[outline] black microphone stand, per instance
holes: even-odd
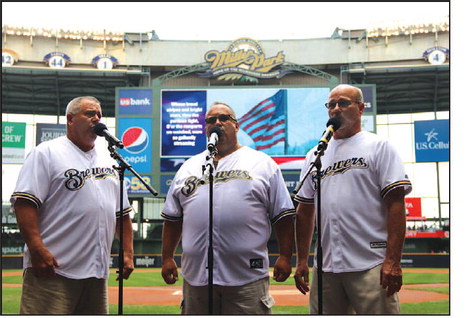
[[[203,176],[200,182],[201,184],[205,184],[206,180],[206,176],[208,176],[209,184],[209,229],[208,262],[208,311],[210,315],[213,314],[213,269],[214,265],[213,242],[213,190],[214,178],[213,174],[214,170],[214,158],[217,153],[217,147],[214,147],[208,154],[206,157],[206,163],[202,166]]]
[[[124,260],[123,237],[123,202],[124,178],[124,174],[127,169],[131,172],[143,183],[150,193],[157,197],[158,193],[151,186],[146,183],[143,179],[125,160],[116,150],[115,146],[113,142],[109,141],[108,144],[108,149],[112,158],[119,162],[119,166],[112,166],[119,173],[120,189],[120,205],[119,228],[119,250],[118,269],[117,271],[119,284],[118,297],[118,314],[121,315],[123,314],[123,278]]]
[[[327,147],[327,143],[320,143],[316,151],[314,152],[315,156],[314,160],[310,165],[303,179],[298,185],[293,192],[295,194],[299,191],[303,184],[306,179],[311,172],[314,167],[316,167],[316,180],[317,202],[317,222],[316,226],[317,236],[317,255],[316,259],[317,263],[318,292],[318,315],[323,315],[323,284],[322,280],[323,272],[322,265],[323,267],[323,254],[321,238],[321,234],[322,230],[321,225],[321,180],[322,174],[321,167],[322,169],[321,159]]]

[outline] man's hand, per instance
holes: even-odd
[[[387,289],[387,297],[389,297],[400,290],[402,285],[402,270],[399,262],[392,262],[385,260],[382,266],[380,274],[380,283],[384,289]]]
[[[163,260],[161,274],[163,278],[167,284],[174,284],[179,279],[178,274],[177,267],[176,263],[173,258]]]
[[[280,255],[276,261],[274,266],[273,279],[278,282],[282,282],[286,280],[290,275],[292,270],[291,267],[291,261],[288,257]]]
[[[54,269],[60,266],[59,265],[54,257],[45,247],[34,249],[30,249],[30,251],[32,266],[33,274],[38,277],[52,277],[56,274]]]
[[[134,271],[133,254],[134,253],[124,253],[124,260],[123,275],[123,279],[128,279],[133,271]],[[116,281],[118,281],[120,277],[119,274],[116,279]]]
[[[307,292],[309,292],[309,269],[307,265],[308,264],[298,264],[294,275],[295,283],[295,284],[297,288],[302,294],[306,295]]]
[[[387,239],[387,246],[385,259],[382,265],[380,276],[380,283],[383,288],[387,289],[387,297],[389,297],[400,290],[402,285],[402,270],[400,265],[406,229],[406,221],[404,195],[405,195],[403,186],[389,191],[384,198],[384,203],[386,204],[388,213],[387,216],[387,230],[388,234]]]

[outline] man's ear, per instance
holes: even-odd
[[[66,115],[67,123],[68,124],[72,121],[73,115],[70,113],[69,113]]]

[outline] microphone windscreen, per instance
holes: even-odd
[[[328,127],[332,125],[333,126],[333,130],[335,131],[341,126],[342,122],[341,118],[337,117],[334,117],[329,119],[326,126]]]
[[[222,134],[223,133],[221,127],[217,126],[215,126],[211,128],[209,132],[209,136],[210,135],[213,133],[215,133],[220,137]]]
[[[98,122],[100,123],[97,123],[94,127],[94,133],[99,136],[104,136],[104,135],[103,131],[107,129],[106,125],[105,124]]]

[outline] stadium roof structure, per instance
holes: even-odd
[[[46,115],[64,115],[65,107],[69,101],[78,96],[90,95],[100,99],[104,117],[115,117],[115,87],[134,87],[139,86],[143,78],[150,75],[144,71],[116,71],[66,70],[23,68],[2,68],[2,113],[16,113]]]
[[[111,117],[115,116],[115,87],[138,87],[151,78],[149,70],[125,71],[60,70],[25,68],[2,68],[2,113],[18,113],[48,115],[63,115],[65,106],[73,97],[88,95],[96,96],[101,102],[104,116]],[[429,68],[405,67],[401,68],[389,67],[372,68],[368,67],[341,70],[348,73],[349,83],[354,84],[376,84],[377,90],[377,114],[413,113],[418,112],[445,111],[450,110],[450,74],[449,67],[437,66]]]
[[[355,84],[375,84],[377,95],[377,114],[384,114],[412,113],[421,112],[444,111],[450,111],[450,74],[449,65],[437,66],[420,68],[415,66],[393,67],[375,67],[355,68],[346,71],[350,72],[350,83]]]
[[[74,97],[88,95],[96,96],[102,103],[103,115],[112,118],[115,114],[115,87],[151,87],[152,80],[194,66],[187,61],[202,61],[202,53],[209,48],[222,48],[229,43],[198,41],[161,41],[155,31],[139,33],[123,33],[119,34],[103,31],[97,32],[58,30],[37,30],[2,26],[4,52],[9,46],[23,53],[23,61],[12,67],[2,67],[2,112],[49,115],[63,115],[65,105]],[[429,23],[414,25],[395,25],[382,28],[347,30],[336,28],[331,38],[281,41],[266,41],[265,46],[275,50],[287,50],[295,64],[320,69],[339,78],[340,82],[352,84],[376,84],[377,114],[389,114],[440,111],[450,110],[450,73],[449,62],[432,65],[421,58],[423,51],[432,46],[449,45],[449,17],[437,24]],[[93,68],[85,57],[87,52],[98,52],[102,50],[115,52],[125,64],[110,70],[100,70]],[[42,51],[58,49],[60,47],[75,53],[75,64],[63,69],[48,68],[44,64]],[[206,82],[205,86],[221,86],[234,85],[213,80]],[[282,85],[278,80],[262,81],[260,85]],[[287,80],[285,86],[298,85],[298,79],[292,82]],[[185,80],[182,85],[191,86],[197,81]],[[333,54],[335,49],[340,54]]]

